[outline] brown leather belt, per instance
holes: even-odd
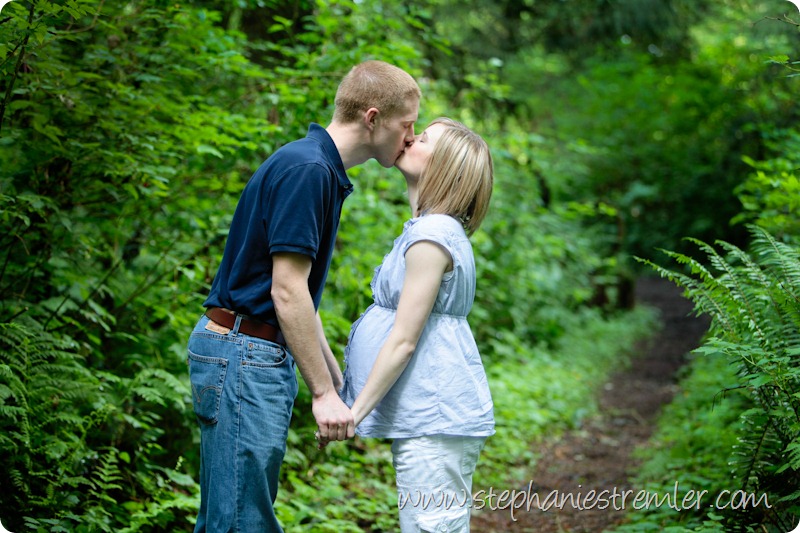
[[[272,342],[283,344],[283,339],[278,328],[270,324],[253,319],[224,308],[214,307],[210,307],[205,312],[205,316],[218,324],[230,329],[234,328],[237,315],[241,316],[241,320],[238,332]]]

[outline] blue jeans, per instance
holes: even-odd
[[[201,504],[194,533],[257,532],[282,533],[273,509],[278,487],[280,469],[286,449],[286,443],[293,405],[298,388],[293,359],[286,348],[274,343],[239,333],[240,316],[229,333],[208,330],[209,318],[202,316],[191,335],[188,345],[188,360],[194,410],[201,430],[201,457],[200,470]]]

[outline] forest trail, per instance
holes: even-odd
[[[676,371],[684,364],[686,354],[698,346],[708,327],[708,318],[692,316],[693,304],[682,296],[682,290],[667,280],[659,278],[642,278],[637,281],[636,302],[657,308],[661,313],[662,330],[642,347],[642,355],[633,359],[630,368],[613,375],[600,394],[598,415],[585,420],[581,427],[549,442],[537,445],[537,464],[530,476],[530,485],[544,508],[547,496],[555,491],[561,496],[571,493],[577,498],[579,493],[584,495],[591,491],[639,489],[631,486],[629,479],[636,471],[638,465],[632,453],[636,447],[646,443],[653,431],[662,406],[670,402],[677,389]],[[509,508],[490,510],[489,506],[473,514],[471,529],[476,533],[561,533],[598,533],[624,521],[624,513],[610,509],[574,510],[568,498],[562,509],[552,507],[545,511],[541,510],[532,495],[526,495],[526,500],[532,502],[528,510],[520,495],[517,501],[523,505],[512,514]],[[529,481],[522,487],[516,487],[517,491],[528,491]]]

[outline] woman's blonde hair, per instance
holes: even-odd
[[[400,68],[385,62],[376,60],[369,60],[353,67],[340,83],[335,98],[334,121],[348,124],[359,120],[363,112],[372,107],[377,108],[382,114],[383,118],[391,118],[407,110],[409,100],[414,98],[418,101],[421,97],[421,90],[413,77]]]
[[[493,166],[491,154],[487,143],[477,134],[461,123],[447,118],[442,117],[432,121],[429,127],[435,124],[441,124],[446,127],[436,142],[433,151],[421,176],[418,194],[418,213],[433,214],[446,214],[460,219],[469,236],[479,228],[488,210],[493,184]]]

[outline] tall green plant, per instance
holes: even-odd
[[[120,531],[125,528],[173,528],[196,510],[196,486],[181,458],[195,448],[183,349],[187,324],[200,313],[194,292],[207,281],[206,259],[222,240],[216,226],[229,212],[232,201],[221,193],[243,179],[237,173],[240,159],[255,160],[277,143],[277,128],[257,113],[270,102],[258,92],[270,78],[238,52],[243,36],[217,28],[214,12],[156,2],[20,1],[5,6],[0,24],[0,169],[0,413],[0,451],[3,457],[3,478],[14,481],[0,496],[0,515],[11,529]]]
[[[139,526],[167,525],[178,516],[186,520],[186,509],[192,509],[183,494],[196,492],[195,484],[177,472],[178,465],[160,466],[165,451],[159,442],[165,431],[153,409],[158,406],[182,411],[186,387],[167,372],[148,369],[129,379],[87,369],[76,349],[78,345],[67,337],[53,335],[33,320],[24,317],[12,323],[0,323],[0,456],[0,476],[7,484],[0,505],[4,525],[14,532],[29,529],[44,531],[119,531],[121,523],[131,524],[130,515],[148,514]]]
[[[796,240],[800,235],[800,219],[797,215],[800,210],[800,130],[793,128],[779,129],[767,128],[764,133],[766,147],[772,156],[759,161],[744,156],[744,161],[754,170],[737,189],[737,194],[742,204],[743,212],[734,219],[735,222],[748,221],[765,228],[781,240]]]
[[[786,532],[794,527],[800,514],[800,415],[800,264],[800,249],[779,241],[763,228],[751,225],[752,249],[750,253],[723,241],[717,241],[719,249],[697,240],[691,239],[707,257],[710,267],[690,256],[674,252],[665,253],[689,269],[690,273],[682,273],[647,262],[657,271],[686,289],[686,295],[695,302],[696,311],[712,317],[711,337],[699,351],[710,356],[724,357],[736,367],[740,388],[748,392],[753,407],[740,414],[742,436],[739,445],[730,451],[733,473],[742,491],[767,493],[773,509],[753,508],[745,517],[738,513],[728,516],[730,526],[740,528],[770,523]]]

